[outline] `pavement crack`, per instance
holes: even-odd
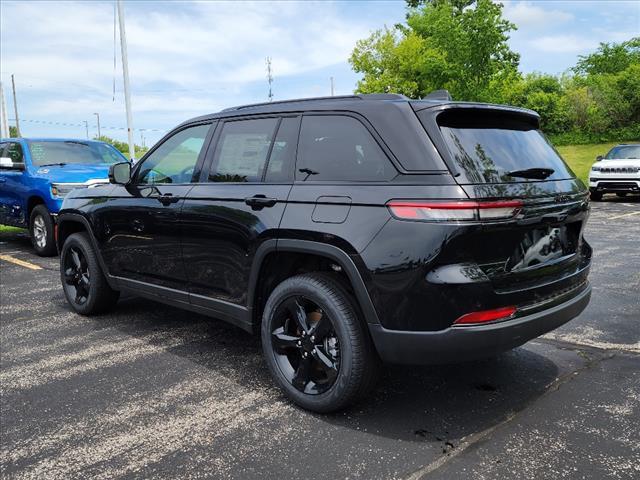
[[[513,411],[508,413],[504,419],[496,424],[486,429],[461,438],[457,446],[447,440],[442,450],[443,455],[434,461],[417,470],[405,478],[405,480],[420,480],[424,478],[429,474],[439,469],[456,457],[490,436],[493,432],[510,423],[521,413],[525,411],[536,403],[549,395],[559,391],[562,386],[576,378],[584,372],[592,369],[604,361],[609,360],[615,357],[615,352],[606,351],[603,355],[602,350],[589,347],[588,349],[596,350],[597,355],[591,355],[583,349],[577,348],[572,349],[586,361],[584,365],[576,369],[556,378],[546,389],[541,395],[523,405],[519,408]]]

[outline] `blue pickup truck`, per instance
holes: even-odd
[[[98,141],[67,139],[38,139],[13,138],[0,140],[0,224],[28,228],[35,252],[44,257],[57,254],[54,235],[55,219],[65,195],[74,188],[83,187],[108,182],[108,171],[111,164],[128,160],[111,145]]]

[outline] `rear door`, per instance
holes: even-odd
[[[591,252],[582,235],[589,210],[585,186],[572,172],[539,129],[537,116],[531,112],[497,108],[441,107],[418,111],[419,117],[456,179],[470,199],[481,201],[515,201],[521,203],[518,212],[512,219],[496,221],[484,220],[480,229],[474,230],[468,243],[470,254],[492,281],[497,290],[503,293],[535,289],[534,296],[539,299],[558,288],[557,281],[563,281],[563,288],[579,287],[585,281]]]
[[[181,219],[184,228],[183,255],[187,271],[192,304],[212,309],[232,320],[239,308],[246,306],[249,275],[255,252],[262,243],[277,236],[277,232],[291,187],[300,118],[296,116],[232,119],[220,123],[208,164],[203,170],[201,182],[190,191],[184,204]]]

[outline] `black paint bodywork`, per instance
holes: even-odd
[[[87,229],[98,251],[104,271],[111,286],[226,320],[252,332],[261,319],[257,292],[264,275],[264,258],[300,254],[325,258],[342,272],[355,296],[380,354],[385,360],[404,363],[433,363],[450,358],[425,353],[468,349],[460,358],[516,346],[575,317],[587,304],[590,291],[587,279],[592,250],[582,236],[589,209],[586,186],[576,178],[475,185],[464,183],[433,132],[418,121],[416,110],[434,109],[432,114],[452,108],[503,109],[539,122],[534,112],[506,107],[439,101],[412,102],[392,96],[358,96],[310,101],[295,101],[237,108],[185,122],[174,131],[203,122],[212,126],[190,184],[137,186],[134,179],[130,185],[110,185],[73,191],[66,199],[59,217],[59,246],[74,230]],[[312,180],[275,183],[213,183],[206,181],[218,129],[226,119],[307,115],[322,113],[344,114],[358,118],[373,135],[399,173],[388,182],[318,182]],[[525,206],[515,219],[490,223],[418,222],[394,219],[385,204],[391,199],[452,200],[521,199]],[[497,327],[456,327],[452,322],[465,313],[508,306],[518,305],[516,334],[506,334]],[[556,241],[563,235],[562,254],[527,265],[528,258],[539,258],[546,242]],[[246,199],[259,195],[276,200],[270,206],[256,207]],[[467,332],[462,343],[457,344],[461,332]]]

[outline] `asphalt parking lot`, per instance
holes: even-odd
[[[591,304],[582,315],[557,331],[493,359],[466,364],[424,368],[388,367],[376,392],[365,402],[341,414],[315,415],[290,405],[271,383],[257,339],[225,323],[132,297],[121,299],[115,312],[90,319],[70,313],[60,288],[57,258],[40,258],[33,254],[26,236],[14,233],[0,235],[0,313],[1,461],[3,478],[281,478],[361,478],[365,479],[484,478],[640,478],[640,203],[613,198],[593,205],[586,235],[596,252],[590,279],[594,287]],[[29,263],[17,265],[6,257]]]

